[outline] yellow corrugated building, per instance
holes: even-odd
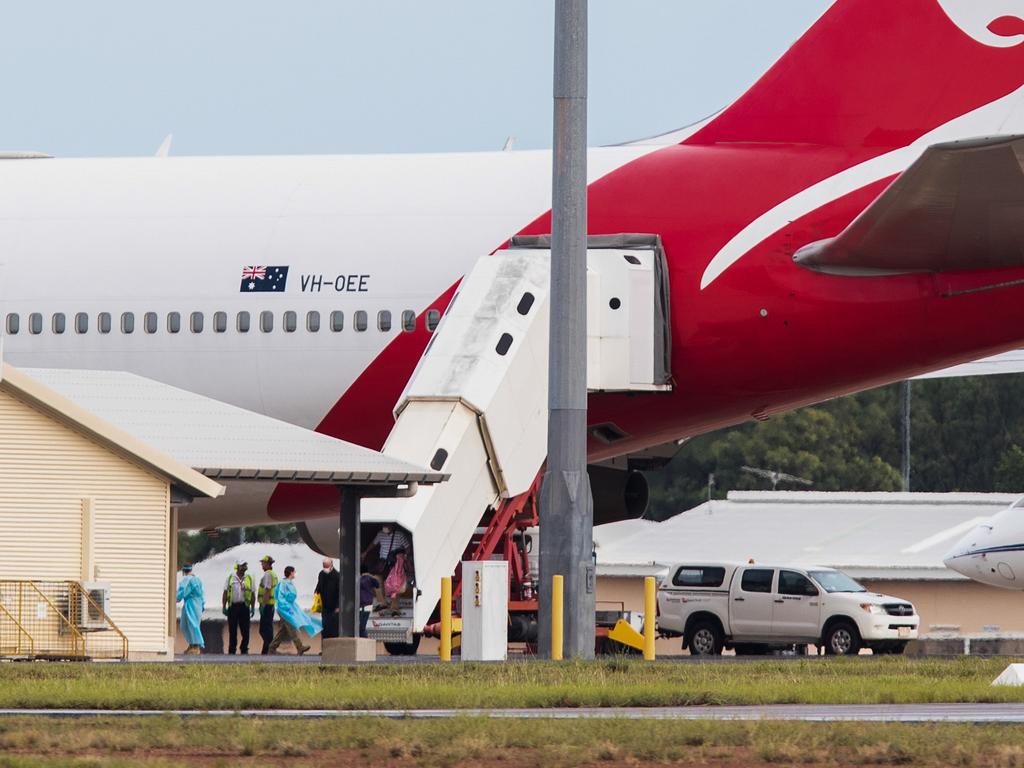
[[[172,499],[221,495],[223,487],[88,412],[8,365],[0,370],[0,580],[19,580],[104,582],[110,585],[109,617],[127,637],[130,658],[170,658],[174,628],[173,599],[176,529]]]

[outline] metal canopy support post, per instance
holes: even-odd
[[[595,600],[592,532],[593,516],[591,492],[586,467],[587,386],[586,377],[586,261],[587,241],[586,220],[587,0],[555,0],[553,189],[550,315],[548,459],[542,487],[540,512],[541,548],[540,652],[549,653],[552,621],[551,577],[563,575],[566,594],[564,624],[565,653],[569,657],[592,658],[594,654]]]
[[[339,637],[357,637],[359,625],[359,584],[361,573],[360,557],[361,553],[360,512],[363,489],[356,486],[345,486],[341,489],[341,506],[339,536]]]

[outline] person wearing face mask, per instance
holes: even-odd
[[[338,638],[339,630],[339,607],[340,575],[330,558],[324,558],[321,571],[318,576],[315,594],[319,595],[322,607],[323,638]]]
[[[241,637],[240,652],[243,656],[248,653],[250,630],[250,619],[255,615],[256,595],[252,576],[247,573],[247,563],[242,560],[237,560],[233,571],[229,576],[222,595],[222,609],[228,620],[229,643],[228,654],[235,655],[238,638]]]
[[[359,636],[364,638],[367,637],[367,625],[371,610],[376,600],[376,595],[380,588],[379,581],[374,575],[364,571],[361,575],[360,582]]]
[[[299,631],[304,630],[312,637],[322,630],[321,622],[301,609],[296,602],[297,592],[294,583],[296,569],[292,566],[287,566],[284,571],[284,579],[279,582],[275,589],[274,595],[278,614],[281,620],[279,629],[269,648],[269,655],[276,655],[281,644],[290,640],[294,645],[298,656],[306,653],[311,647],[302,643]]]
[[[273,569],[274,560],[271,556],[267,555],[260,560],[263,571],[259,586],[258,599],[260,620],[259,625],[259,633],[263,643],[261,653],[265,655],[269,654],[269,648],[274,636],[274,627],[275,605],[274,592],[278,582],[278,578]]]
[[[176,592],[176,601],[183,602],[180,622],[182,633],[189,644],[185,654],[201,654],[205,646],[200,627],[202,615],[205,605],[204,591],[202,583],[193,573],[192,565],[187,564],[182,567],[182,577]]]
[[[385,600],[383,587],[386,580],[398,564],[404,569],[404,562],[413,545],[407,533],[391,523],[386,523],[362,553],[361,559],[366,565],[366,572],[378,577],[377,602],[382,608],[390,604],[393,613],[397,612],[397,600],[389,601]],[[398,563],[399,555],[405,555],[402,563]]]

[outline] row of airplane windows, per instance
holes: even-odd
[[[204,312],[195,311],[187,315],[187,326],[192,333],[202,333],[207,326]],[[90,316],[83,311],[71,316],[71,325],[77,334],[87,334],[90,329]],[[284,311],[281,316],[281,328],[288,333],[297,332],[299,325],[299,317],[296,311]],[[259,330],[265,333],[273,332],[275,327],[275,313],[268,310],[259,312],[257,316]],[[146,312],[141,317],[142,330],[149,335],[159,331],[159,318],[156,312]],[[68,328],[68,316],[63,313],[53,313],[50,319],[50,329],[53,334],[64,334]],[[36,336],[44,331],[44,317],[40,312],[27,315],[27,332]],[[403,332],[414,332],[417,326],[417,314],[412,310],[403,310],[400,316],[400,327]],[[136,317],[134,312],[125,312],[120,315],[119,327],[122,334],[133,334],[136,329]],[[228,313],[221,311],[213,312],[211,325],[213,333],[225,333],[228,329]],[[101,312],[96,317],[95,328],[101,334],[110,334],[113,328],[113,316],[107,312]],[[183,329],[183,318],[180,312],[169,312],[166,316],[166,331],[174,335]],[[248,333],[252,326],[252,314],[247,311],[239,311],[235,318],[235,330],[239,333]],[[352,326],[356,332],[366,332],[369,327],[369,317],[367,311],[359,310],[352,313]],[[333,332],[342,332],[345,326],[344,312],[337,310],[329,313],[326,326]],[[321,312],[312,310],[305,315],[305,329],[312,334],[321,331]],[[380,332],[391,332],[393,323],[392,313],[386,309],[377,312],[376,325]],[[6,330],[8,335],[17,335],[22,331],[21,315],[11,312],[6,318]],[[425,328],[431,333],[436,329],[441,317],[440,310],[430,309],[425,314]]]

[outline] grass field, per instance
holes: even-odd
[[[212,765],[235,766],[287,765],[292,766],[490,766],[505,765],[573,768],[586,765],[710,765],[726,768],[784,765],[872,766],[883,765],[1010,767],[1024,765],[1024,729],[994,726],[841,724],[629,721],[496,721],[468,718],[445,721],[391,721],[372,718],[339,721],[271,720],[232,718],[103,718],[44,720],[28,718],[0,719],[0,766]]]
[[[34,708],[200,709],[319,708],[362,709],[379,708],[613,706],[650,706],[710,704],[999,702],[1024,701],[1024,689],[990,686],[1008,660],[967,657],[952,659],[912,659],[891,657],[706,664],[620,660],[589,662],[511,662],[504,664],[388,664],[336,667],[301,664],[195,665],[120,665],[36,663],[0,664],[0,708]]]

